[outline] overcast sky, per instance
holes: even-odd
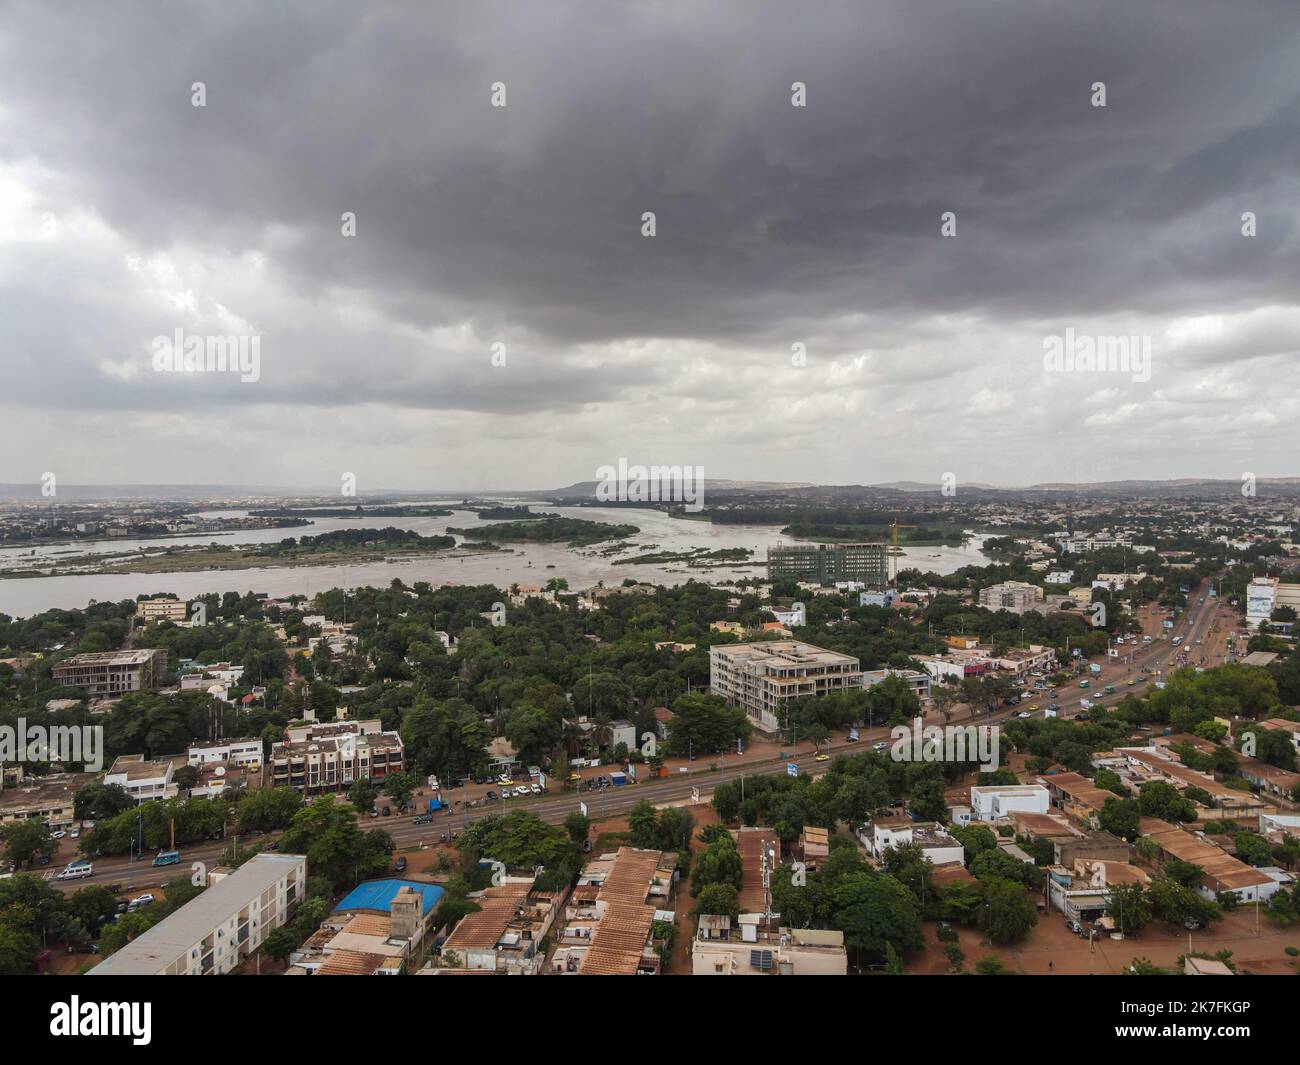
[[[1005,484],[1146,477],[1300,475],[1300,24],[1294,2],[794,2],[297,4],[214,3],[0,4],[0,482],[34,482],[50,470],[65,484],[167,482],[330,485],[354,471],[360,488],[554,487],[619,461],[702,465],[709,477],[847,483],[955,479]],[[260,379],[154,371],[155,336],[259,336]],[[1046,371],[1044,337],[1150,336],[1151,374]],[[792,82],[806,84],[806,107],[792,107]],[[1243,236],[1242,212],[1254,212],[1257,236]],[[342,235],[343,212],[356,213],[356,236]],[[940,235],[946,211],[956,214],[956,236]],[[655,212],[656,235],[641,235],[645,211]],[[207,106],[193,107],[193,83],[203,82]]]

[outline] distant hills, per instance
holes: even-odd
[[[166,502],[228,502],[271,499],[317,500],[323,504],[339,502],[339,490],[326,487],[276,487],[241,485],[180,485],[174,484],[72,485],[58,484],[56,498],[42,497],[40,484],[0,484],[0,502],[88,503],[143,500]],[[1240,479],[1181,478],[1164,480],[1142,479],[1074,483],[1045,482],[1022,486],[1001,486],[980,482],[957,482],[959,499],[1016,500],[1159,498],[1241,499]],[[898,481],[872,484],[818,485],[810,482],[758,481],[706,478],[704,488],[705,500],[721,498],[731,502],[749,498],[775,502],[784,500],[826,505],[897,500],[919,496],[942,497],[939,482]],[[552,490],[478,489],[473,491],[438,489],[408,490],[379,489],[359,492],[354,502],[372,504],[385,501],[436,500],[444,501],[518,499],[595,504],[598,482],[590,479]],[[1255,488],[1259,495],[1288,498],[1300,496],[1300,477],[1257,478]]]

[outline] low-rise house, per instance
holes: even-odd
[[[315,933],[290,956],[290,975],[400,975],[410,971],[422,954],[430,914],[441,896],[441,889],[399,881],[380,881],[362,885],[357,891],[370,891],[374,898],[358,896],[354,901],[362,905],[347,905],[352,894],[340,904]]]
[[[1202,870],[1202,879],[1196,890],[1204,898],[1213,900],[1218,893],[1232,893],[1242,901],[1268,900],[1281,885],[1266,873],[1244,863],[1208,841],[1208,838],[1155,818],[1143,817],[1140,821],[1140,834],[1156,842],[1163,859],[1174,858],[1199,866]]]
[[[552,973],[595,975],[658,974],[662,968],[658,949],[664,941],[655,934],[656,916],[671,889],[677,861],[676,853],[620,847],[617,852],[602,854],[587,863],[567,901],[557,937],[558,945],[551,958]]]
[[[510,975],[536,975],[544,970],[547,952],[539,947],[551,930],[568,894],[538,891],[530,879],[508,880],[468,897],[481,908],[461,919],[440,947],[440,962],[428,965],[422,973],[441,968],[458,968]]]
[[[1124,862],[1079,858],[1070,866],[1058,864],[1047,867],[1048,896],[1051,905],[1075,922],[1093,921],[1104,915],[1109,901],[1111,888],[1120,885],[1140,884],[1144,886],[1150,883],[1150,876],[1142,869]]]
[[[1050,806],[1050,797],[1047,789],[1039,784],[1021,784],[1017,785],[1003,785],[971,786],[970,791],[970,802],[974,819],[981,821],[997,821],[1008,817],[1014,812],[1046,813]]]
[[[859,831],[859,839],[877,860],[883,860],[888,850],[898,845],[914,844],[920,848],[924,857],[936,866],[955,864],[964,864],[964,846],[936,822],[915,822],[904,816],[878,819],[870,824]]]
[[[706,915],[701,917],[695,938],[691,945],[692,975],[847,975],[847,955],[842,931],[782,928],[778,921],[760,914],[741,913],[734,928],[728,915]]]

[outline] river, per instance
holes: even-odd
[[[503,545],[505,550],[460,557],[434,555],[344,566],[295,566],[224,571],[130,574],[85,574],[0,580],[0,613],[21,618],[53,608],[73,609],[86,606],[91,601],[115,601],[163,591],[188,599],[207,592],[254,591],[278,597],[294,593],[312,594],[335,587],[387,586],[395,577],[410,585],[418,581],[440,584],[544,585],[551,577],[565,578],[572,589],[621,584],[625,578],[670,586],[693,579],[712,583],[764,575],[766,550],[771,545],[799,542],[780,533],[780,526],[716,525],[707,521],[675,518],[654,509],[542,506],[535,509],[575,518],[637,525],[641,531],[629,539],[636,549],[602,558],[599,546],[583,548],[536,544]],[[359,519],[321,518],[308,527],[244,530],[228,534],[141,540],[104,539],[38,547],[36,558],[49,564],[74,555],[128,552],[156,546],[262,543],[360,526]],[[680,563],[614,566],[614,560],[653,551],[683,552],[696,548],[713,549],[744,547],[755,551],[753,563],[743,566],[690,568]],[[976,536],[960,547],[922,546],[903,550],[897,565],[945,574],[967,565],[985,565],[989,560],[978,551],[984,539]],[[483,524],[474,512],[457,510],[450,517],[368,518],[364,524],[375,527],[392,526],[428,535],[445,533],[449,525],[468,528]],[[30,562],[32,547],[0,549],[0,567]],[[238,517],[248,512],[231,510],[225,514]]]

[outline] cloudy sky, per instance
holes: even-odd
[[[1300,25],[1293,0],[1235,2],[749,2],[212,3],[0,3],[0,482],[34,482],[51,470],[66,484],[165,482],[334,485],[346,470],[365,488],[554,487],[619,461],[701,464],[710,477],[850,483],[941,479],[1021,484],[1047,480],[1300,474],[1300,74]],[[154,337],[258,336],[261,377],[155,371]],[[1151,374],[1045,370],[1044,337],[1150,337]],[[806,85],[806,107],[792,107],[792,83]],[[955,213],[956,236],[940,235],[944,212]]]

